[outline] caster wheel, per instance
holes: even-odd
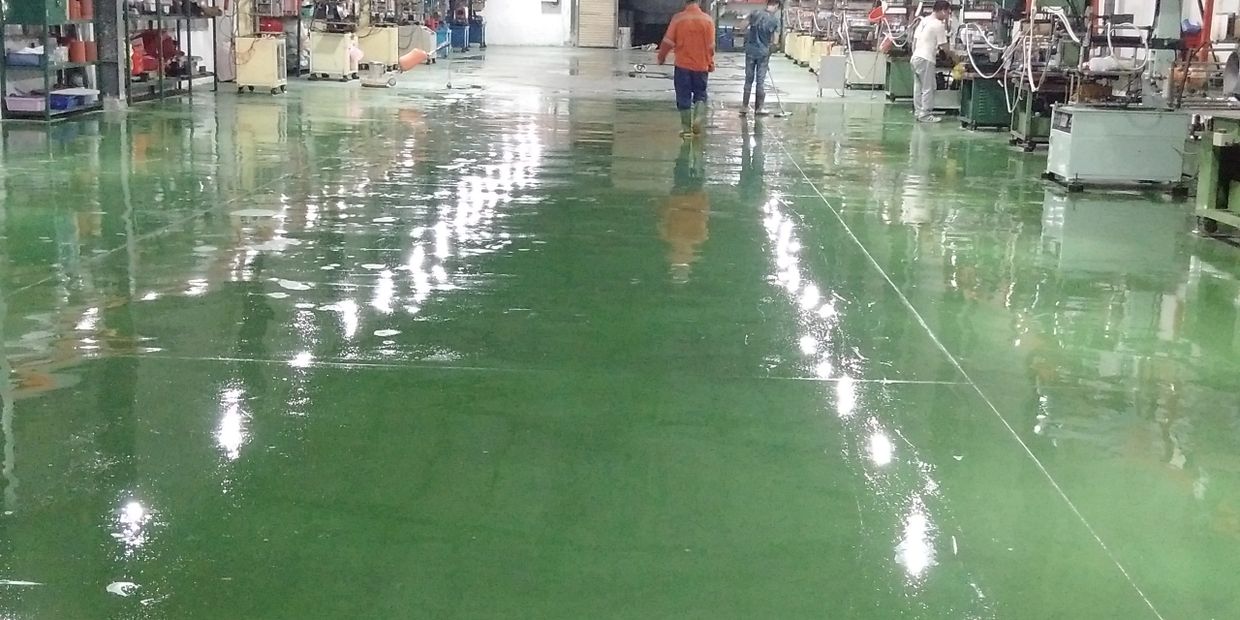
[[[339,79],[340,82],[348,82],[349,80],[350,79],[346,76],[341,76]]]
[[[249,92],[253,92],[255,91],[255,87],[253,86],[248,86],[248,88]]]
[[[1217,233],[1218,229],[1218,222],[1210,218],[1198,217],[1199,228],[1206,233],[1212,235]]]
[[[1084,186],[1079,183],[1072,183],[1067,186],[1067,191],[1070,193],[1080,193],[1084,191]]]
[[[1023,151],[1027,153],[1035,151],[1036,145],[1032,143],[1028,143],[1022,146]]]
[[[390,78],[386,84],[390,87],[395,87],[397,82],[395,78]]]
[[[280,86],[279,88],[279,92],[281,93],[285,93],[286,91],[286,86]]]
[[[243,86],[239,87],[237,92],[240,94],[245,92],[245,87]]]
[[[1188,197],[1189,193],[1189,188],[1184,185],[1175,185],[1171,190],[1171,195],[1175,198],[1184,198]]]
[[[280,90],[279,88],[271,88],[270,91],[272,95],[274,95],[279,94]]]

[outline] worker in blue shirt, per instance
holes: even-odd
[[[753,12],[747,19],[748,24],[745,39],[745,83],[740,114],[744,115],[748,113],[751,89],[755,90],[754,109],[756,115],[764,115],[765,86],[766,76],[769,69],[769,62],[780,26],[780,20],[778,15],[780,0],[767,0],[765,10]]]

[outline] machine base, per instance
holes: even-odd
[[[1190,116],[1183,111],[1148,108],[1121,108],[1078,105],[1064,105],[1053,108],[1046,172],[1046,177],[1072,189],[1076,187],[1126,187],[1165,188],[1175,193],[1183,193],[1187,188],[1184,175],[1185,153],[1189,151]]]
[[[1214,209],[1203,209],[1196,212],[1198,222],[1198,226],[1201,231],[1209,235],[1214,235],[1218,233],[1220,224],[1234,230],[1240,230],[1240,216],[1224,210]]]
[[[1084,191],[1088,188],[1104,190],[1123,190],[1144,189],[1166,191],[1177,197],[1187,197],[1189,193],[1189,185],[1187,181],[1173,182],[1145,181],[1133,181],[1118,179],[1094,179],[1066,178],[1049,171],[1042,174],[1043,179],[1064,187],[1069,192],[1075,193]]]

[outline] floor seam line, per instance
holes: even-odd
[[[784,156],[797,170],[805,181],[823,203],[832,213],[850,239],[860,250],[894,292],[939,349],[1012,436],[1061,498],[1155,616],[1160,620],[1166,620],[1128,571],[1081,512],[1037,456],[1002,415],[992,401],[972,378],[959,361],[939,339],[922,316],[904,293],[894,282],[849,226],[835,206],[830,202],[789,151],[783,140],[778,140],[779,146]]]
[[[357,368],[427,370],[506,373],[511,374],[559,374],[563,369],[547,368],[510,368],[486,366],[439,365],[421,362],[399,363],[368,361],[350,361],[326,359],[307,362],[305,366],[311,368],[318,367],[344,369]],[[252,358],[222,355],[203,356],[145,354],[110,354],[106,359],[165,360],[179,362],[201,362],[246,363],[273,365],[290,365],[291,359]],[[819,383],[836,383],[844,379],[808,377],[786,377],[719,375],[688,375],[689,378],[727,380]],[[902,386],[968,386],[966,382],[922,380],[848,379],[851,383]],[[608,370],[577,371],[586,374],[614,374]]]

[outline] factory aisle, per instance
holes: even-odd
[[[497,618],[1158,618],[1234,617],[1240,510],[1237,249],[1191,236],[1187,206],[1154,197],[1057,194],[1037,180],[1044,158],[1010,152],[1002,135],[914,125],[909,110],[857,98],[796,106],[793,118],[745,122],[719,109],[701,146],[684,147],[662,93],[577,96],[547,85],[504,91],[482,82],[446,93],[298,84],[283,98],[223,95],[54,126],[2,125],[2,326],[5,346],[0,489],[0,615],[23,618]]]

